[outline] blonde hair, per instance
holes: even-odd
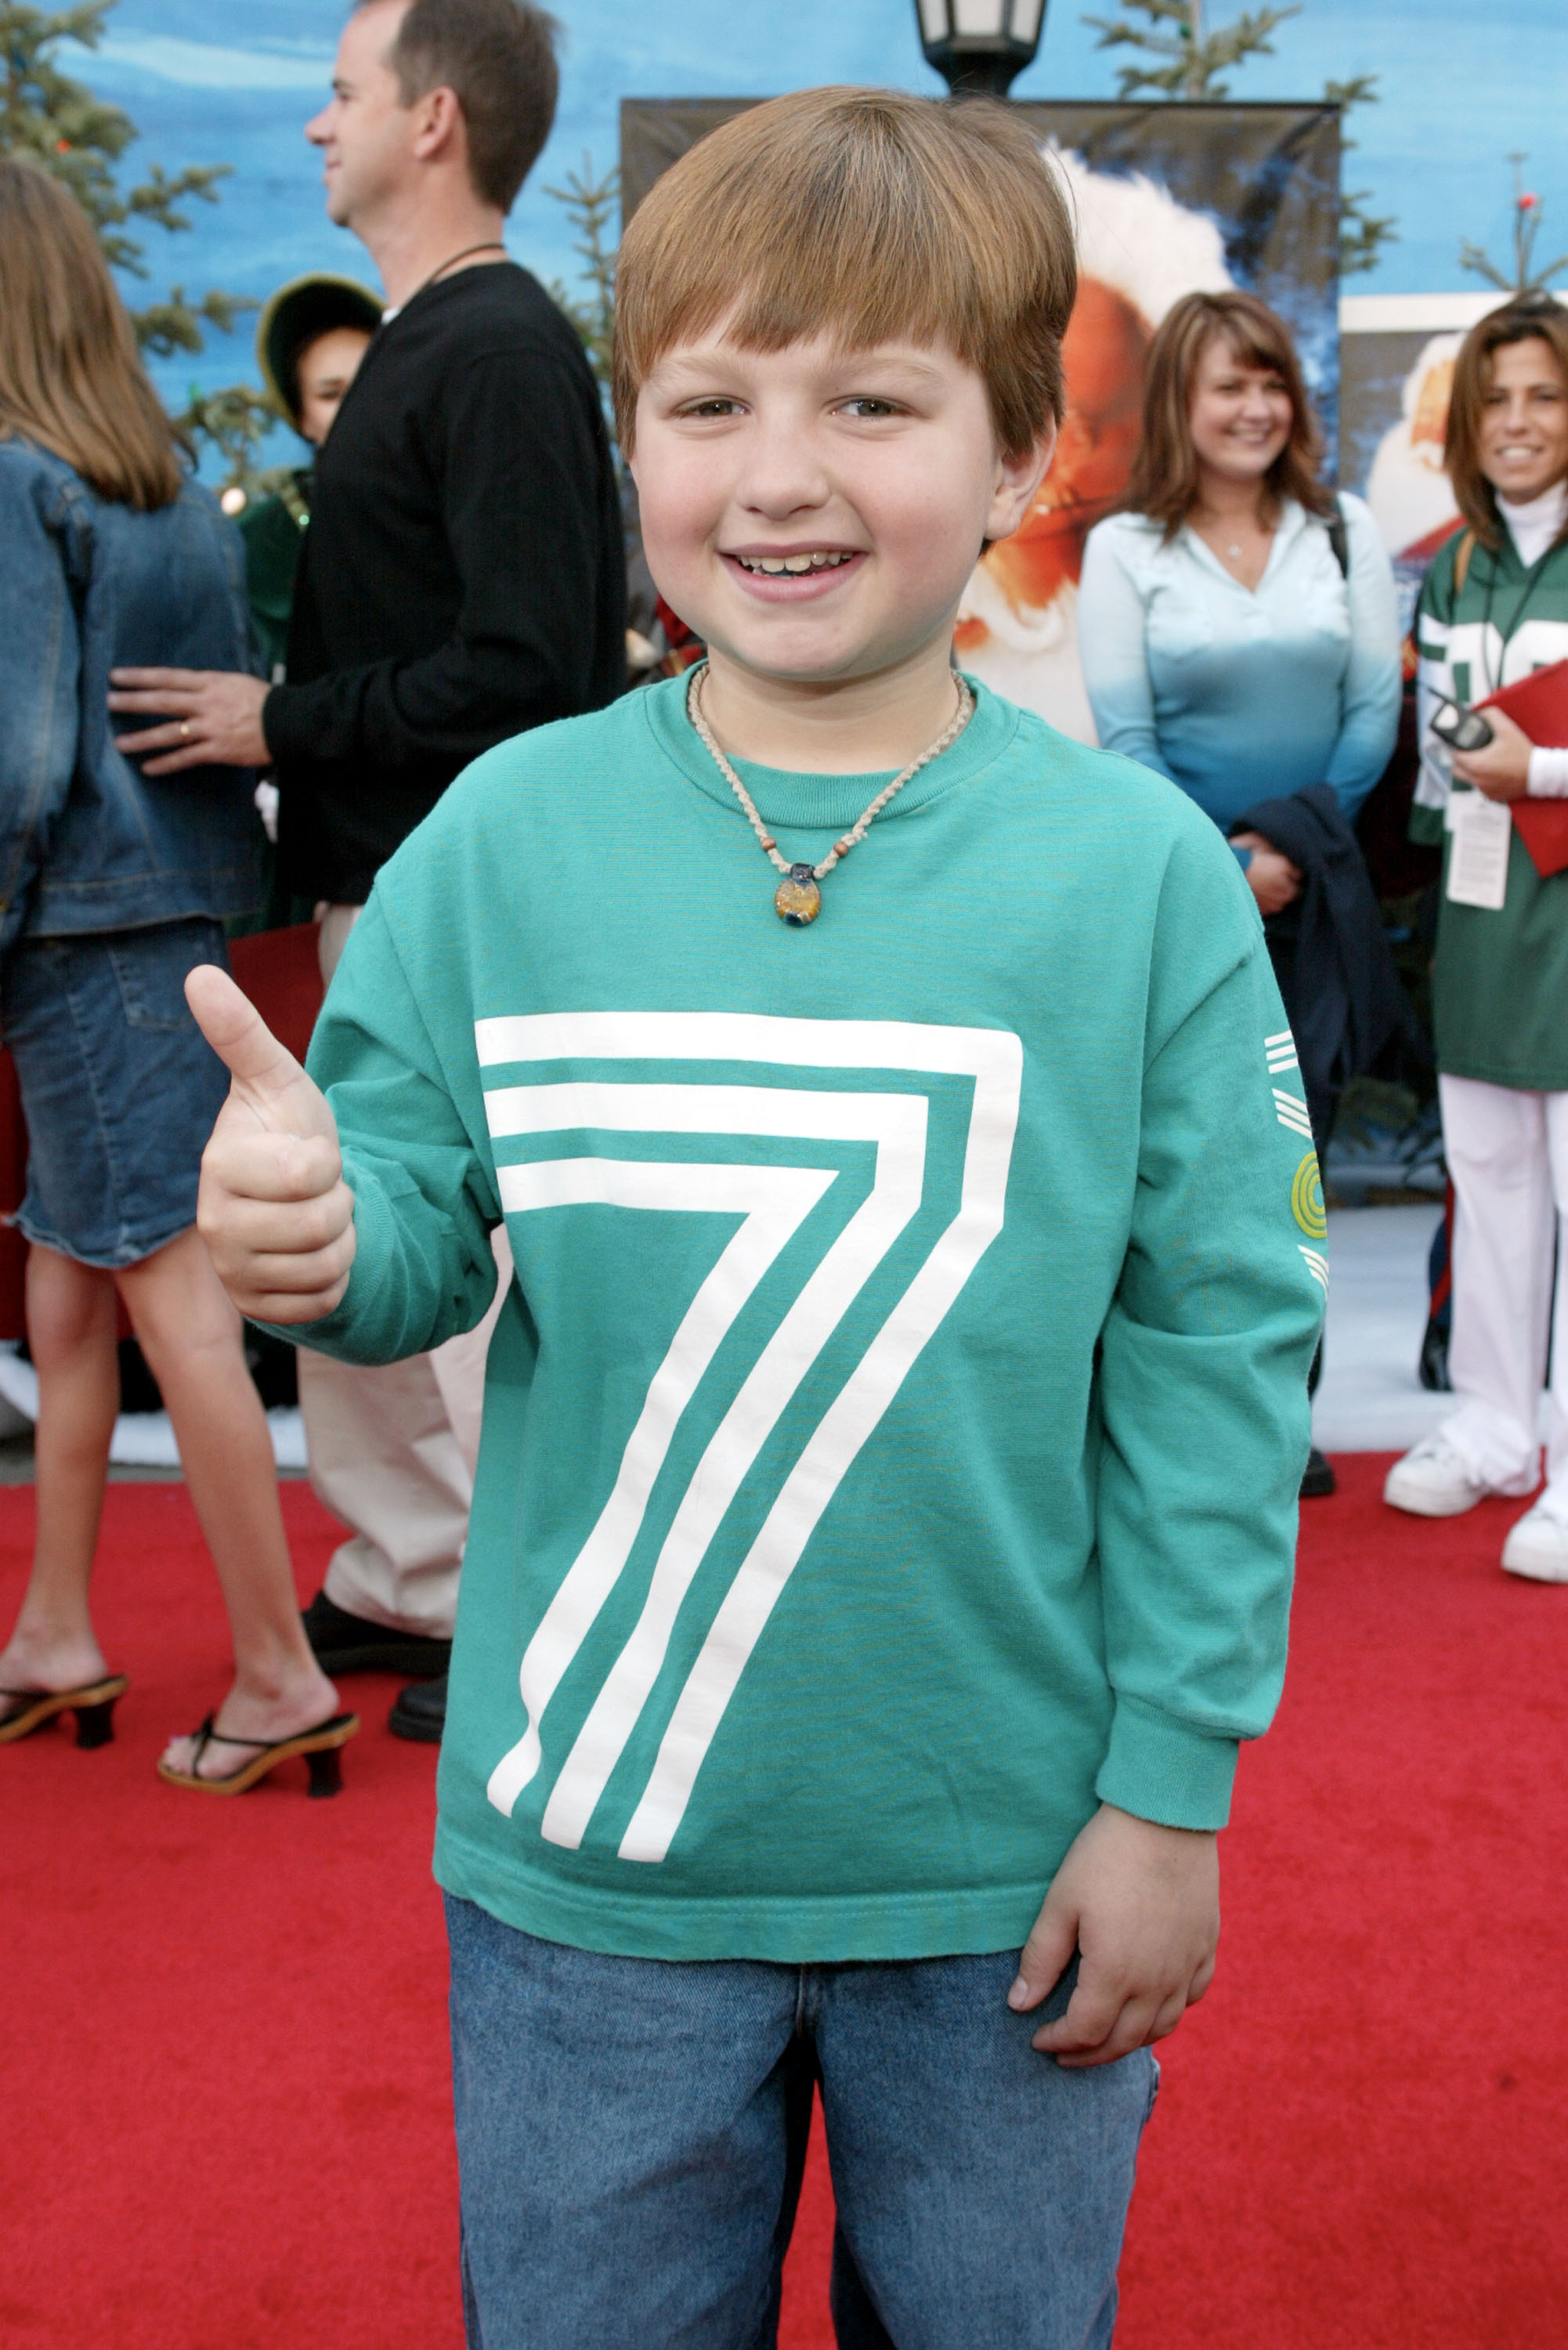
[[[664,352],[730,318],[729,331],[742,347],[768,351],[828,333],[862,350],[892,339],[948,346],[985,380],[998,446],[1009,458],[1023,457],[1063,408],[1061,346],[1077,286],[1072,221],[1056,173],[1014,114],[992,101],[922,99],[890,91],[833,87],[794,93],[745,110],[697,143],[657,182],[626,229],[618,266],[614,394],[622,447],[631,451],[638,392]]]
[[[151,389],[136,348],[134,334],[88,217],[72,195],[40,167],[26,160],[0,156],[0,438],[24,437],[64,460],[102,497],[145,512],[164,506],[177,498],[182,483],[172,427]]]
[[[1482,470],[1480,434],[1498,348],[1540,338],[1551,350],[1564,387],[1568,390],[1568,312],[1549,294],[1534,293],[1515,297],[1483,317],[1466,336],[1456,359],[1448,415],[1444,462],[1462,518],[1480,542],[1494,554],[1502,548],[1505,533],[1497,507],[1495,490]]]
[[[1333,494],[1321,480],[1323,441],[1310,405],[1290,330],[1282,319],[1252,294],[1233,290],[1189,293],[1171,307],[1158,330],[1147,364],[1143,435],[1123,507],[1161,522],[1168,541],[1180,529],[1199,494],[1199,461],[1190,432],[1190,404],[1199,363],[1212,339],[1221,337],[1239,363],[1275,373],[1288,390],[1293,416],[1290,438],[1266,474],[1267,492],[1275,504],[1292,498],[1309,513],[1326,518],[1335,511]]]

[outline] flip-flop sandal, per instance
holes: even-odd
[[[113,1741],[112,1710],[130,1684],[125,1675],[109,1675],[98,1681],[62,1691],[0,1689],[0,1698],[19,1700],[15,1711],[0,1719],[0,1744],[21,1740],[67,1710],[77,1715],[77,1744],[83,1749],[97,1749]]]
[[[341,1769],[338,1751],[359,1730],[359,1717],[351,1713],[338,1714],[306,1731],[274,1742],[215,1732],[215,1715],[210,1712],[195,1732],[191,1771],[179,1771],[161,1759],[158,1774],[171,1785],[222,1795],[234,1795],[247,1791],[284,1762],[296,1755],[306,1761],[309,1775],[308,1794],[325,1798],[341,1792]],[[232,1773],[216,1776],[198,1776],[200,1763],[208,1748],[216,1742],[259,1750]]]

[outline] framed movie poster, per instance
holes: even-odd
[[[1237,286],[1257,293],[1290,322],[1332,453],[1337,422],[1338,111],[1326,106],[1077,103],[1021,103],[1017,109],[1060,163],[1078,216],[1081,291],[1064,345],[1067,407],[1057,456],[1023,528],[981,558],[961,611],[956,641],[964,665],[986,682],[1079,740],[1095,740],[1076,643],[1077,588],[1085,536],[1123,495],[1138,435],[1145,357],[1156,328],[1182,293]],[[655,179],[695,140],[753,100],[629,100],[621,107],[622,208],[628,217]]]
[[[1467,325],[1504,297],[1439,296],[1431,302],[1426,322],[1411,325],[1397,315],[1419,308],[1417,297],[1395,297],[1391,303],[1366,296],[1345,306],[1351,314],[1395,311],[1395,320],[1343,333],[1340,481],[1366,498],[1394,565],[1403,628],[1409,629],[1421,581],[1438,547],[1459,525],[1458,507],[1444,466],[1448,411],[1455,363]]]

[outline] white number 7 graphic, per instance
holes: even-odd
[[[475,1024],[481,1064],[682,1060],[970,1076],[974,1085],[959,1208],[805,1446],[727,1592],[674,1708],[650,1775],[619,1848],[622,1859],[663,1860],[716,1730],[775,1602],[836,1487],[1001,1226],[1022,1071],[1020,1041],[1006,1032],[728,1014],[597,1014],[496,1019]],[[873,1187],[791,1304],[709,1441],[660,1549],[639,1617],[607,1677],[556,1780],[540,1826],[546,1839],[576,1848],[655,1686],[683,1598],[743,1478],[833,1330],[921,1203],[928,1107],[920,1092],[841,1092],[776,1086],[587,1081],[497,1087],[485,1097],[493,1138],[587,1129],[872,1141],[877,1150]],[[576,1158],[500,1167],[501,1203],[509,1213],[582,1202],[742,1214],[744,1219],[694,1297],[650,1386],[608,1500],[528,1644],[519,1671],[525,1731],[491,1773],[489,1799],[507,1815],[541,1764],[540,1720],[625,1565],[677,1425],[722,1339],[781,1250],[836,1178],[824,1169]]]

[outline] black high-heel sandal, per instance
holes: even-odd
[[[27,1736],[51,1720],[67,1711],[77,1714],[77,1746],[85,1750],[101,1748],[113,1741],[113,1708],[130,1685],[125,1675],[111,1675],[93,1683],[63,1691],[0,1689],[0,1698],[19,1700],[16,1710],[0,1721],[0,1743],[13,1742]]]
[[[308,1795],[320,1798],[334,1796],[341,1791],[340,1748],[359,1730],[359,1718],[352,1713],[338,1714],[311,1729],[275,1742],[215,1732],[215,1714],[210,1713],[193,1734],[194,1745],[190,1772],[178,1771],[161,1759],[158,1774],[171,1785],[217,1794],[236,1794],[247,1791],[284,1762],[296,1755],[306,1761],[309,1775]],[[213,1742],[260,1750],[231,1773],[215,1776],[197,1775],[202,1756]]]

